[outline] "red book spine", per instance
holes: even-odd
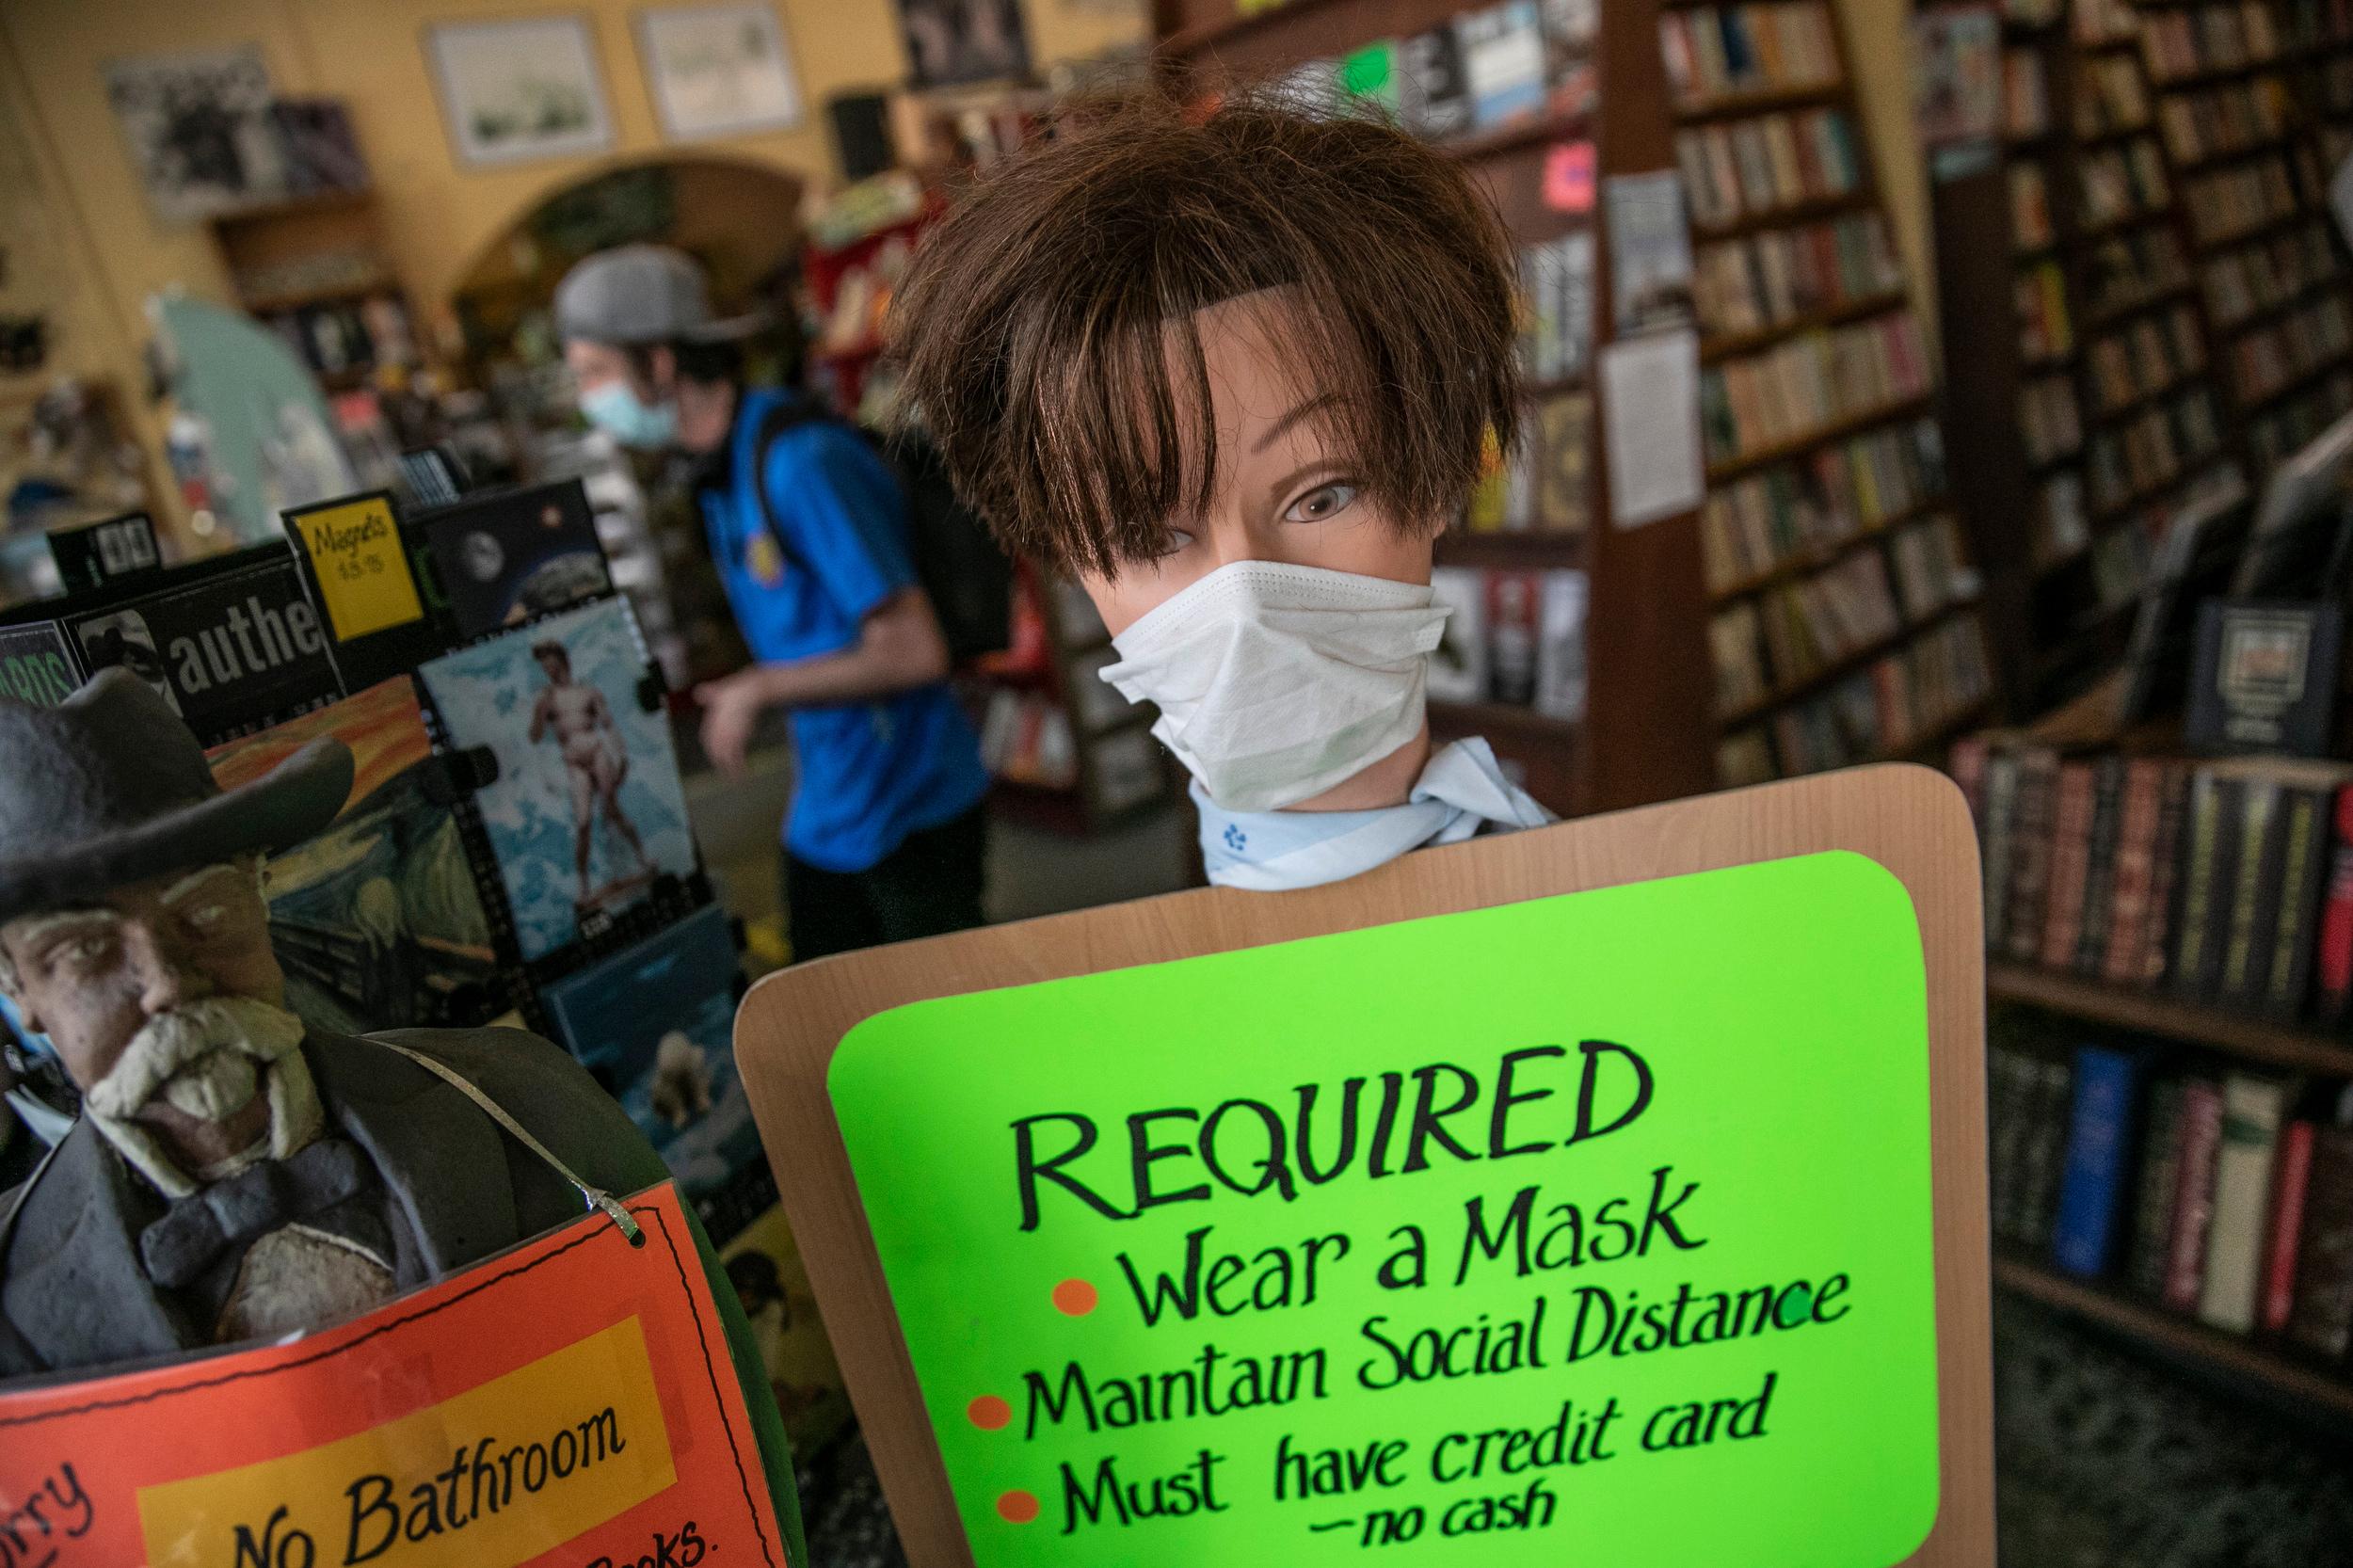
[[[2313,1122],[2296,1119],[2281,1128],[2272,1205],[2272,1231],[2267,1246],[2259,1324],[2265,1334],[2283,1332],[2292,1316],[2296,1272],[2315,1132]]]
[[[2315,962],[2320,1016],[2330,1023],[2343,1016],[2349,998],[2353,998],[2353,785],[2338,791],[2334,815],[2335,842],[2328,889],[2320,918]]]
[[[2220,1138],[2223,1104],[2219,1087],[2200,1080],[2188,1084],[2184,1099],[2182,1143],[2165,1288],[2165,1303],[2179,1311],[2195,1312],[2202,1291],[2206,1245],[2212,1216],[2215,1169]]]
[[[2070,968],[2079,938],[2088,878],[2095,789],[2094,769],[2089,762],[2067,762],[2059,769],[2047,888],[2047,902],[2041,935],[2041,962],[2046,968]]]

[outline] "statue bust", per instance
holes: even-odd
[[[312,741],[265,776],[223,792],[195,737],[163,697],[126,670],[107,669],[54,710],[0,699],[0,985],[51,1042],[84,1100],[83,1114],[23,1185],[0,1199],[0,1378],[87,1371],[315,1329],[376,1306],[586,1213],[579,1183],[624,1196],[667,1180],[665,1165],[617,1104],[566,1052],[515,1029],[408,1030],[353,1038],[310,1028],[288,1009],[264,892],[267,856],[319,832],[341,811],[353,782],[353,758],[339,740]],[[801,1560],[789,1454],[759,1352],[732,1288],[697,1225],[695,1236],[760,1446],[778,1516]]]

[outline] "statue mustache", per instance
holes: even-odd
[[[93,1114],[120,1121],[129,1120],[160,1093],[168,1105],[200,1120],[217,1120],[236,1112],[259,1091],[263,1070],[299,1047],[306,1030],[298,1017],[282,1008],[248,998],[207,998],[156,1016],[137,1032],[106,1075],[86,1092],[85,1104]]]

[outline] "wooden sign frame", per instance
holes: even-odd
[[[1211,888],[823,959],[769,976],[749,992],[738,1018],[736,1054],[804,1260],[902,1540],[914,1568],[969,1568],[973,1561],[826,1091],[826,1072],[840,1039],[863,1018],[918,1000],[1208,954],[1561,894],[1833,850],[1863,854],[1897,876],[1911,897],[1924,947],[1929,1040],[1941,1496],[1935,1526],[1903,1568],[1990,1568],[1993,1561],[1990,1285],[1982,926],[1977,840],[1964,801],[1950,780],[1924,767],[1889,764],[1771,784],[1416,853],[1367,874],[1322,888],[1275,895]]]

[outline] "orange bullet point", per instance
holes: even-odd
[[[1005,1400],[994,1395],[983,1395],[972,1400],[968,1407],[968,1416],[976,1427],[985,1431],[998,1431],[1008,1425],[1012,1417],[1012,1409]]]
[[[1015,1524],[1026,1524],[1035,1519],[1040,1512],[1039,1499],[1031,1492],[1017,1489],[1002,1493],[997,1501],[998,1511],[1004,1519]]]
[[[1065,1280],[1055,1286],[1051,1293],[1052,1304],[1066,1316],[1080,1317],[1091,1313],[1099,1303],[1096,1288],[1085,1280],[1073,1278]]]

